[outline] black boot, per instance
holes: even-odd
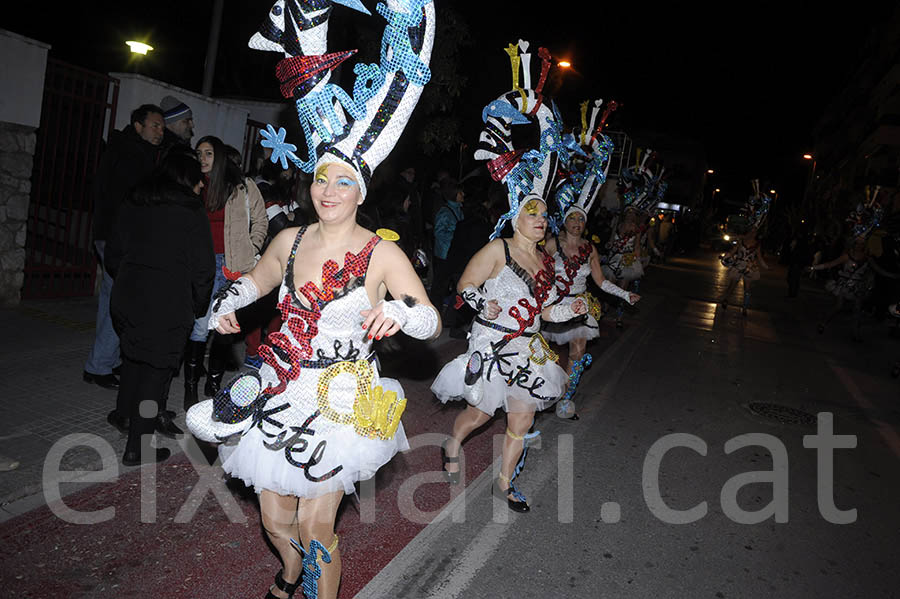
[[[231,347],[218,338],[213,338],[213,342],[210,349],[209,363],[204,391],[206,398],[214,398],[220,390],[225,371],[226,365],[227,355]]]
[[[184,408],[185,412],[192,406],[198,402],[198,384],[202,374],[206,345],[206,341],[191,341],[188,342],[184,364]]]

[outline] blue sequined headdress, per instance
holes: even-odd
[[[656,192],[657,182],[661,180],[661,172],[659,178],[655,177],[648,164],[651,160],[655,160],[656,154],[648,149],[643,154],[643,159],[639,148],[637,156],[638,161],[635,165],[623,169],[618,182],[621,192],[625,211],[632,210],[648,215],[656,206],[659,200]]]
[[[616,102],[609,102],[598,122],[602,100],[595,100],[589,120],[587,114],[589,102],[585,101],[581,106],[581,128],[577,136],[571,133],[564,136],[563,141],[566,151],[561,153],[566,157],[562,162],[568,167],[568,175],[565,181],[560,187],[556,197],[559,208],[559,226],[572,211],[579,211],[586,217],[606,180],[613,147],[612,141],[601,132],[610,113],[618,107]]]
[[[758,178],[751,180],[753,194],[749,198],[743,209],[743,212],[748,220],[750,228],[760,229],[768,213],[772,199],[760,191],[759,182]]]
[[[364,198],[373,172],[394,147],[408,121],[425,85],[430,79],[429,63],[434,40],[435,14],[432,0],[388,0],[377,5],[376,11],[388,21],[382,37],[380,64],[357,63],[353,70],[356,76],[351,95],[338,85],[329,82],[331,70],[352,55],[356,50],[326,54],[328,23],[333,4],[339,4],[371,15],[359,0],[278,0],[272,8],[267,19],[249,42],[251,48],[284,52],[285,57],[276,68],[283,96],[295,99],[297,112],[306,140],[306,160],[295,154],[297,147],[285,141],[285,129],[275,130],[270,124],[264,132],[262,145],[273,150],[271,159],[286,168],[288,159],[304,172],[311,172],[320,164],[339,163],[354,170]]]
[[[854,239],[867,237],[874,229],[880,226],[884,212],[884,208],[877,201],[877,197],[880,190],[880,186],[875,188],[874,193],[870,193],[870,188],[866,186],[866,200],[865,204],[861,203],[848,215],[847,220],[851,235]]]
[[[550,53],[544,48],[538,49],[542,64],[539,83],[531,90],[530,54],[526,53],[529,43],[519,40],[518,44],[510,44],[505,50],[510,58],[513,76],[513,89],[494,100],[483,109],[482,117],[485,127],[480,134],[475,159],[488,161],[487,165],[493,179],[507,185],[510,210],[501,216],[489,239],[497,238],[508,220],[515,223],[521,205],[526,199],[536,198],[546,203],[560,181],[558,169],[559,152],[563,149],[562,136],[562,120],[554,102],[541,94],[550,66]],[[515,148],[512,139],[512,126],[537,123],[540,133],[538,148]]]

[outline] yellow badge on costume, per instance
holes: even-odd
[[[602,305],[592,293],[585,292],[576,296],[583,300],[587,306],[587,313],[599,321],[602,316]]]
[[[385,228],[379,228],[375,233],[381,238],[388,241],[398,241],[400,238],[399,234],[392,230]]]
[[[373,388],[374,370],[369,362],[364,359],[353,362],[339,362],[328,367],[320,376],[317,388],[317,403],[322,416],[328,420],[342,424],[353,425],[356,433],[369,438],[387,440],[392,439],[401,422],[401,417],[407,402],[406,398],[400,398],[395,391],[384,391],[382,386],[378,385]],[[356,377],[356,395],[351,412],[340,412],[332,407],[329,397],[330,386],[334,378],[340,374],[350,374]]]
[[[558,362],[558,355],[550,349],[545,339],[539,333],[533,336],[529,344],[529,348],[531,352],[531,360],[538,365],[544,365],[548,360],[554,362]]]

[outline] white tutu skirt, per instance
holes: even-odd
[[[599,324],[593,316],[588,314],[581,317],[560,323],[543,323],[541,334],[548,340],[560,345],[564,345],[575,339],[583,339],[590,340],[599,337]]]
[[[604,264],[601,268],[605,278],[609,279],[618,283],[625,281],[630,281],[637,280],[643,277],[644,273],[644,270],[640,260],[635,260],[630,266],[622,266],[618,276],[616,274],[614,270],[608,265]]]
[[[550,357],[555,357],[542,348],[535,337],[518,337],[499,350],[499,356],[494,357],[491,342],[498,342],[503,337],[503,333],[483,326],[476,321],[472,326],[467,353],[460,355],[443,367],[431,386],[432,393],[442,402],[465,399],[472,406],[491,416],[501,407],[508,412],[520,412],[541,411],[553,405],[564,394],[568,381],[568,374]],[[474,365],[480,361],[482,367],[480,373],[476,375]]]
[[[284,392],[269,399],[263,408],[267,412],[289,406],[255,423],[249,420],[220,431],[212,431],[220,438],[228,434],[233,435],[218,447],[223,469],[232,477],[240,479],[258,493],[265,489],[279,494],[307,498],[313,498],[336,491],[353,494],[356,482],[370,478],[399,451],[405,451],[410,448],[401,423],[391,439],[372,438],[358,434],[353,424],[345,424],[328,419],[322,415],[316,400],[317,375],[322,370],[304,369],[298,379],[289,383]],[[352,375],[341,374],[333,380],[329,394],[329,407],[342,414],[353,413],[353,404],[356,397],[356,382]],[[207,400],[194,405],[188,413],[188,426],[201,439],[200,426],[210,427],[214,400]],[[404,397],[402,386],[395,379],[377,378],[372,385],[380,385],[385,392],[393,391]]]

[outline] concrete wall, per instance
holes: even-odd
[[[127,73],[109,73],[120,80],[120,85],[115,127],[121,130],[129,124],[130,112],[142,104],[149,103],[159,105],[163,97],[171,95],[188,105],[191,109],[194,122],[194,143],[203,136],[212,135],[219,137],[227,144],[240,149],[243,143],[247,118],[250,113],[247,107],[212,98],[137,74]]]
[[[0,62],[0,87],[3,91],[0,95],[0,121],[36,128],[40,125],[41,110],[47,55],[50,46],[8,31],[0,29],[0,54],[3,58]]]
[[[32,169],[36,142],[36,130],[40,123],[47,55],[50,46],[5,30],[0,30],[0,56],[5,57],[0,63],[0,134],[0,304],[15,304],[19,302],[24,276],[26,229],[30,199]]]

